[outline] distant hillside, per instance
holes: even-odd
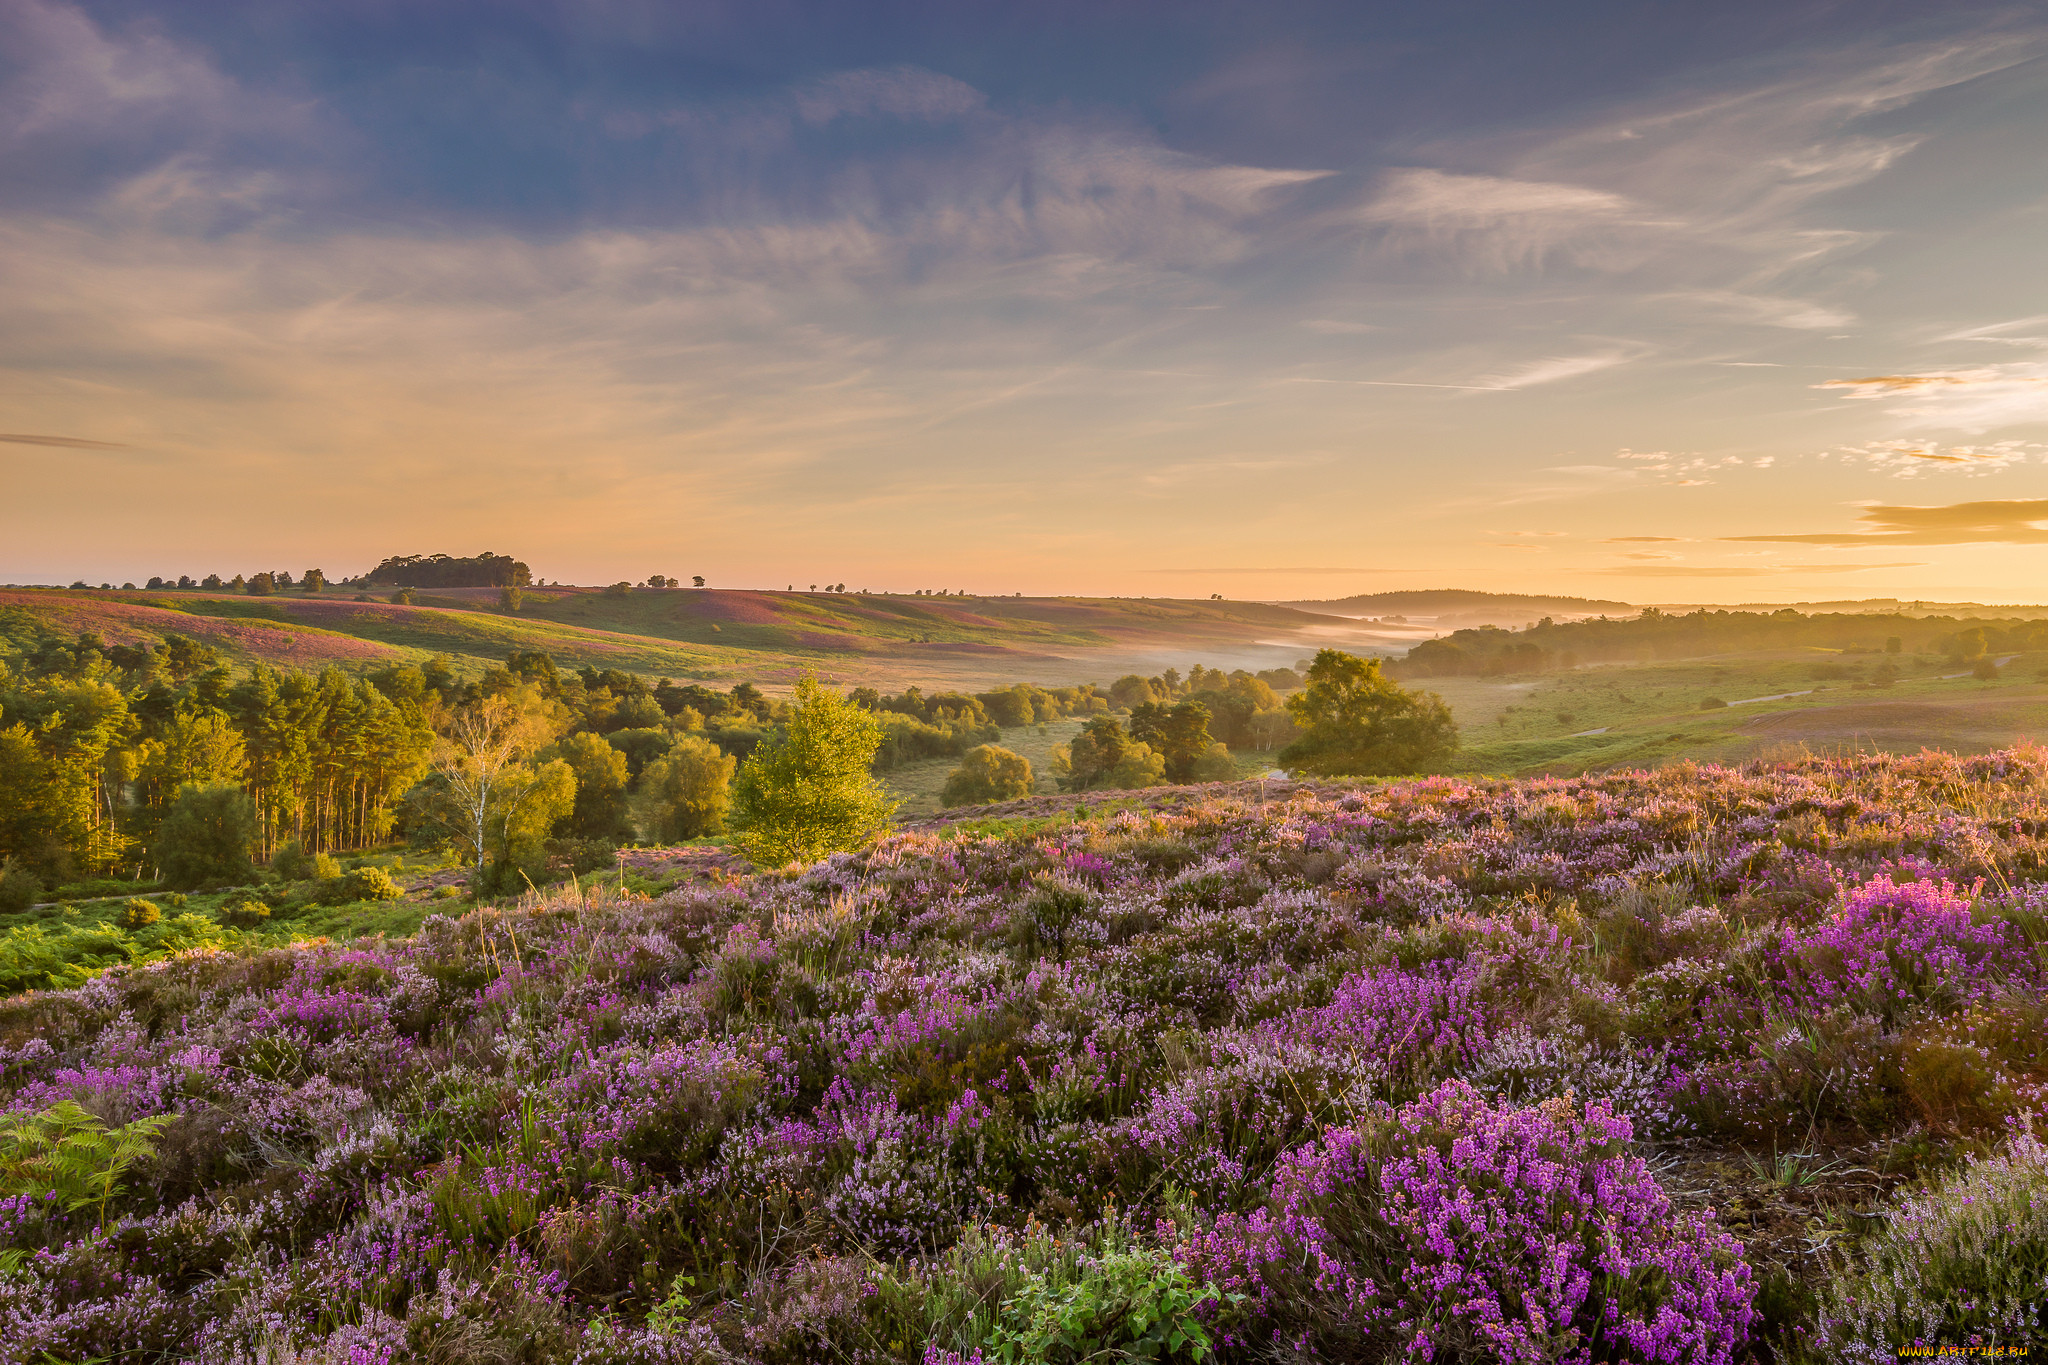
[[[512,650],[545,650],[564,667],[615,668],[650,676],[788,683],[807,670],[840,684],[990,685],[1025,680],[1054,684],[1102,680],[1199,662],[1222,668],[1290,666],[1322,642],[1358,649],[1368,644],[1348,620],[1265,603],[1147,599],[943,597],[641,588],[627,592],[552,585],[525,590],[520,611],[504,610],[495,587],[423,589],[405,606],[342,588],[315,595],[292,592],[255,597],[224,591],[0,590],[0,656],[42,627],[67,636],[90,630],[114,645],[158,641],[171,632],[198,639],[241,661],[316,668],[332,663],[355,672],[399,659],[443,654],[474,667],[500,663]]]
[[[1666,614],[1679,615],[1699,610],[1763,612],[1791,609],[1808,615],[1827,614],[1898,615],[1917,617],[1943,617],[1977,619],[2037,619],[2048,615],[2048,605],[2010,605],[1887,598],[1790,602],[1778,602],[1657,604]]]
[[[1606,615],[1633,615],[1637,609],[1630,604],[1618,601],[1560,596],[1494,593],[1474,590],[1440,589],[1366,594],[1326,601],[1298,601],[1279,604],[1302,610],[1349,617],[1383,618],[1393,616],[1424,619],[1444,626],[1525,625],[1545,616],[1570,619]]]

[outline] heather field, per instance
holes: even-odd
[[[656,899],[559,892],[426,923],[411,940],[188,954],[0,1006],[9,1166],[18,1193],[0,1210],[0,1334],[11,1359],[232,1362],[1345,1360],[1532,1361],[1891,1360],[1905,1343],[2038,1343],[2048,1273],[2048,1154],[2030,1136],[2047,1085],[2048,753],[2027,749],[1493,782],[1438,778],[1362,787],[1257,785],[1024,801],[798,870],[705,876]]]

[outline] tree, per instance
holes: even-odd
[[[706,579],[701,575],[693,575],[692,580],[693,586],[700,589],[705,587]]]
[[[254,804],[240,788],[225,782],[205,785],[189,785],[179,790],[158,830],[154,853],[165,882],[175,889],[194,889],[208,882],[244,882],[252,875],[251,851],[257,840],[258,828]]]
[[[258,573],[250,578],[247,582],[245,590],[249,595],[270,595],[275,591],[275,584],[273,575],[269,573]]]
[[[1459,738],[1448,707],[1436,694],[1409,692],[1382,675],[1379,659],[1362,659],[1334,649],[1320,650],[1309,668],[1306,687],[1288,699],[1287,706],[1306,733],[1279,755],[1282,762],[1309,772],[1327,775],[1389,775],[1415,772],[1455,751]]]
[[[807,675],[798,683],[785,738],[760,745],[740,767],[734,780],[731,821],[737,846],[759,865],[815,860],[829,852],[857,849],[885,830],[895,807],[869,769],[883,738],[876,718]]]
[[[642,776],[635,808],[640,828],[648,838],[661,842],[675,842],[723,832],[731,797],[730,787],[736,762],[709,740],[685,734],[666,753],[649,763]]]
[[[967,751],[959,766],[949,777],[943,789],[942,801],[948,807],[993,803],[1031,795],[1034,785],[1034,776],[1029,760],[1011,750],[997,745],[981,745]]]
[[[322,570],[315,568],[306,570],[301,577],[300,586],[305,593],[314,594],[322,592],[326,585],[326,579]]]
[[[1162,701],[1164,697],[1152,680],[1138,675],[1126,675],[1112,684],[1109,695],[1113,706],[1119,709],[1131,710],[1140,705]]]
[[[481,881],[487,857],[504,839],[504,831],[538,783],[538,775],[523,762],[547,738],[547,728],[534,707],[521,704],[501,693],[444,716],[430,762],[445,784],[445,799],[453,818],[448,822],[460,847]],[[570,801],[573,809],[573,775],[562,765],[571,783]]]
[[[1162,784],[1165,779],[1165,759],[1144,742],[1132,740],[1113,717],[1101,716],[1092,719],[1069,745],[1055,747],[1051,766],[1061,789],[1072,792],[1099,789],[1129,789]]]
[[[576,783],[570,829],[579,838],[619,841],[631,836],[627,799],[628,769],[627,756],[600,735],[586,732],[569,736],[557,745],[557,754],[572,769]]]
[[[499,592],[499,604],[503,610],[514,612],[520,611],[523,604],[523,592],[521,588],[515,585],[508,585],[501,588]]]
[[[629,595],[632,589],[631,583],[626,581],[619,581],[607,586],[603,589],[604,595],[616,597],[624,597]]]
[[[1148,744],[1164,758],[1166,775],[1177,784],[1192,781],[1196,763],[1208,753],[1214,742],[1208,731],[1210,711],[1204,702],[1190,699],[1167,708],[1156,703],[1143,703],[1132,710],[1129,729],[1132,738]]]

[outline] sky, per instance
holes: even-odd
[[[540,0],[0,1],[0,581],[59,582],[321,567],[334,579],[396,554],[516,553],[547,579],[592,583],[702,574],[714,585],[1290,599],[1443,586],[1665,602],[1843,599],[2048,601],[2048,11],[2036,4],[1444,0],[1434,3]]]

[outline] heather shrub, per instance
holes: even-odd
[[[2009,927],[2000,921],[1976,922],[1969,896],[1947,880],[1898,883],[1881,877],[1847,894],[1841,908],[1810,930],[1784,928],[1778,947],[1786,997],[1828,1004],[1845,1002],[1889,1021],[1916,1008],[1949,1009],[1992,988],[2013,967],[2024,969],[2027,959]]]
[[[1188,1236],[1182,1253],[1192,1272],[1242,1294],[1252,1319],[1239,1339],[1343,1358],[1402,1355],[1461,1362],[1730,1361],[1753,1320],[1753,1287],[1738,1247],[1707,1218],[1675,1213],[1646,1165],[1630,1151],[1631,1125],[1596,1101],[1582,1109],[1561,1099],[1526,1108],[1491,1104],[1463,1081],[1451,1081],[1414,1103],[1334,1130],[1282,1158],[1269,1205],[1247,1216],[1224,1213]]]
[[[1892,1362],[1901,1347],[1926,1345],[2025,1347],[2048,1334],[2048,1150],[2029,1130],[2017,1133],[2002,1154],[1976,1161],[1930,1188],[1904,1196],[1858,1257],[1854,1268],[1836,1278],[1825,1293],[1812,1346],[1814,1358],[1855,1362]]]
[[[1924,1124],[1939,1132],[1998,1134],[2019,1114],[2048,1112],[2048,999],[2029,989],[1981,999],[1955,1015],[1925,1021],[1900,1038],[1897,1059],[1898,1083],[1904,1099]]]
[[[1205,800],[1134,795],[1075,818],[898,833],[787,872],[709,876],[657,897],[582,885],[424,923],[414,938],[254,947],[230,931],[287,921],[346,878],[275,884],[207,916],[175,910],[131,933],[62,910],[0,936],[0,986],[38,993],[0,1002],[0,1114],[44,1115],[68,1100],[104,1127],[168,1120],[107,1203],[107,1235],[53,1201],[0,1195],[0,1308],[12,1353],[65,1360],[904,1362],[1194,1352],[1151,1328],[1193,1320],[1221,1359],[1328,1358],[1719,1360],[1752,1350],[1746,1274],[1711,1223],[1673,1211],[1629,1142],[1682,1134],[1666,1159],[1689,1199],[1734,1183],[1774,1347],[1815,1326],[1802,1276],[1903,1170],[1938,1170],[2048,1103],[2041,888],[1983,891],[2046,866],[2037,758],[1868,755],[1524,781],[1449,778]],[[1739,1159],[1722,1134],[1754,1153],[1800,1151],[1799,1177]]]
[[[1637,1136],[1662,1136],[1682,1129],[1686,1122],[1673,1111],[1668,1100],[1669,1065],[1662,1051],[1647,1051],[1625,1041],[1614,1047],[1599,1046],[1581,1030],[1566,1023],[1541,1034],[1521,1025],[1499,1034],[1464,1074],[1478,1091],[1523,1105],[1559,1097],[1602,1102],[1616,1114],[1628,1119]]]

